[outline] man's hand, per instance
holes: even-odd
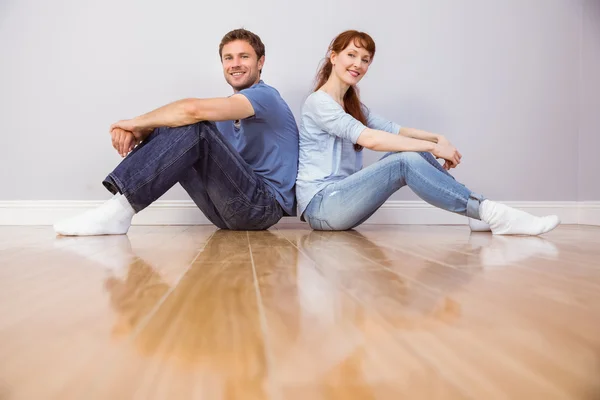
[[[436,147],[434,151],[432,152],[436,158],[441,158],[445,160],[443,168],[447,170],[454,168],[461,162],[462,155],[444,136],[440,136],[437,141]]]
[[[110,132],[112,139],[112,145],[122,157],[126,157],[128,153],[132,151],[134,147],[138,145],[142,140],[138,140],[132,132],[118,127],[113,127]]]
[[[111,133],[116,128],[132,133],[136,140],[141,141],[145,139],[145,138],[155,129],[141,126],[136,119],[131,119],[129,120],[122,120],[115,123],[111,125],[110,129]]]

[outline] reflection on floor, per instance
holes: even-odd
[[[210,226],[153,227],[134,226],[127,236],[56,238],[49,227],[0,227],[0,399],[312,399],[394,399],[405,398],[442,399],[600,399],[600,227],[564,225],[542,237],[494,237],[487,233],[471,233],[465,226],[364,226],[349,232],[314,232],[303,226],[284,226],[261,232],[236,232],[217,230]]]

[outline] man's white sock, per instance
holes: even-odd
[[[512,208],[503,204],[488,200],[484,200],[480,205],[479,212],[482,220],[490,225],[492,233],[496,235],[539,235],[553,230],[560,222],[558,216],[554,215],[542,217],[537,217],[523,211]]]
[[[71,218],[59,222],[54,225],[55,232],[61,235],[70,236],[105,235],[126,234],[131,225],[132,218],[135,214],[135,212],[124,195],[118,194],[98,207]]]

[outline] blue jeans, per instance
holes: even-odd
[[[195,124],[173,128],[165,127],[157,128],[118,165],[115,170],[106,177],[102,184],[113,194],[122,193],[136,212],[141,211],[161,196],[177,183],[180,183],[203,213],[213,224],[222,229],[245,230],[261,230],[269,228],[282,218],[284,212],[271,190],[222,135],[212,122],[201,122]]]
[[[475,194],[453,178],[436,160],[430,152],[398,152],[387,154],[377,162],[337,182],[330,184],[320,191],[311,201],[305,211],[304,218],[314,230],[344,230],[351,229],[365,222],[391,195],[407,184],[420,198],[437,207],[479,220],[479,204],[484,200],[483,196]]]

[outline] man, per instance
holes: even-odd
[[[243,29],[237,29],[226,34],[220,43],[219,51],[225,79],[235,92],[230,97],[205,99],[184,99],[169,104],[133,119],[120,121],[111,125],[112,146],[125,158],[103,181],[104,186],[116,196],[99,207],[54,225],[55,231],[62,235],[90,235],[127,234],[134,214],[141,211],[179,182],[210,221],[219,228],[238,230],[260,230],[269,228],[284,216],[296,216],[296,203],[294,191],[298,159],[298,129],[291,111],[276,89],[264,83],[260,78],[265,59],[264,45],[258,35]]]

